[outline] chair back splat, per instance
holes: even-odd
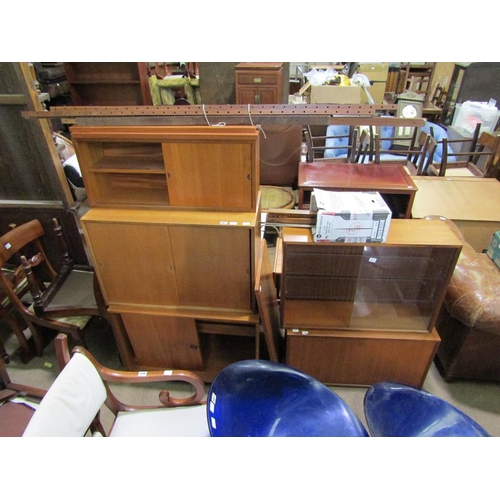
[[[282,364],[264,360],[247,360],[234,363],[223,369],[212,383],[207,400],[208,423],[211,435],[215,437],[282,437],[286,436],[307,437],[319,436],[324,437],[368,437],[367,431],[358,418],[346,403],[330,389],[315,379],[304,373]]]

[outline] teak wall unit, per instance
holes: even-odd
[[[396,219],[391,222],[387,243],[352,244],[338,243],[314,243],[309,229],[284,228],[283,237],[283,265],[281,279],[281,313],[282,325],[286,330],[286,363],[306,372],[325,383],[353,385],[370,385],[379,381],[390,380],[420,387],[429,368],[439,343],[439,337],[434,327],[447,288],[462,246],[460,242],[443,221]]]
[[[259,132],[255,127],[74,127],[71,131],[91,206],[81,221],[106,302],[118,328],[117,342],[122,359],[128,369],[173,368],[194,370],[208,382],[227,364],[238,359],[260,356],[260,318],[254,292],[256,271],[263,256],[261,248],[258,160]]]

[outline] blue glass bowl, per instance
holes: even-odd
[[[375,437],[488,437],[489,435],[481,426],[464,413],[445,401],[425,391],[401,384],[382,382],[373,385],[365,394],[364,403],[365,416],[370,434]]]
[[[221,371],[214,380],[209,391],[207,405],[207,416],[211,435],[215,437],[276,437],[280,436],[313,437],[339,437],[344,436],[367,437],[368,433],[358,418],[346,403],[331,390],[320,382],[306,374],[282,364],[263,360],[245,360],[230,365]]]

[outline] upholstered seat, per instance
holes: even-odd
[[[80,347],[75,348],[73,356],[69,359],[66,336],[60,334],[56,340],[56,347],[59,359],[67,360],[66,365],[46,393],[32,417],[23,435],[25,437],[84,437],[90,429],[96,435],[107,435],[111,437],[166,437],[170,436],[193,437],[209,437],[209,432],[207,422],[206,405],[199,402],[205,395],[203,382],[196,375],[181,371],[115,372],[102,366],[84,349]],[[183,399],[171,398],[167,391],[161,391],[159,397],[162,405],[152,405],[133,406],[122,403],[112,393],[108,382],[118,383],[147,383],[181,381],[191,383],[195,389],[195,393]],[[106,432],[99,421],[99,413],[104,404],[115,416],[111,429]]]

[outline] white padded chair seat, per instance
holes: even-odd
[[[23,435],[25,437],[84,437],[90,424],[106,399],[106,390],[98,373],[91,362],[84,355],[76,353],[51,386],[33,416]]]
[[[117,417],[110,433],[110,437],[210,437],[207,419],[207,415],[206,404],[188,407],[174,408],[166,408],[128,412],[120,412]]]

